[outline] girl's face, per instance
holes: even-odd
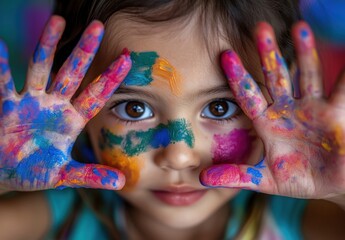
[[[87,128],[94,149],[99,162],[122,170],[126,176],[126,188],[118,193],[132,205],[135,212],[153,217],[161,223],[174,228],[186,228],[195,226],[209,218],[237,193],[237,189],[208,189],[199,183],[199,174],[202,169],[213,164],[232,163],[248,163],[255,164],[259,160],[262,150],[261,143],[256,137],[249,120],[235,102],[225,79],[218,67],[218,56],[213,58],[209,55],[202,36],[193,20],[181,28],[174,27],[174,23],[156,25],[133,22],[116,17],[109,21],[106,28],[106,34],[99,53],[89,74],[103,70],[125,47],[131,51],[133,66],[125,81],[102,110],[89,124]],[[221,42],[221,49],[227,49],[232,47]]]

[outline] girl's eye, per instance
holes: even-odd
[[[153,112],[150,107],[146,103],[138,101],[126,101],[120,103],[116,105],[112,108],[112,112],[119,118],[123,120],[132,121],[137,121],[147,119],[152,117],[153,116]]]
[[[239,108],[236,104],[229,100],[223,99],[219,100],[216,100],[209,103],[202,111],[201,116],[205,118],[216,119],[216,120],[221,119],[228,119],[232,117],[238,113],[239,109]]]

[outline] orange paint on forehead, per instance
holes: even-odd
[[[142,162],[140,161],[138,157],[130,157],[128,156],[119,149],[108,149],[103,151],[102,151],[101,155],[102,163],[109,166],[113,167],[123,172],[126,178],[126,182],[124,187],[123,190],[130,190],[136,185],[139,180],[140,176],[140,171],[142,167]]]
[[[158,58],[153,66],[152,71],[153,69],[153,75],[161,77],[168,80],[169,82],[170,88],[173,94],[175,95],[179,95],[181,90],[180,91],[181,78],[179,74],[176,70],[166,59],[162,58]]]

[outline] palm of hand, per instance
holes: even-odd
[[[62,168],[72,161],[70,157],[71,148],[85,121],[74,108],[68,100],[66,104],[64,100],[58,99],[52,95],[42,95],[33,97],[28,93],[17,100],[7,100],[0,117],[1,126],[1,132],[7,137],[0,139],[0,146],[7,146],[2,150],[1,159],[5,159],[4,166],[7,170],[2,174],[7,174],[9,179],[13,181],[20,182],[23,187],[29,185],[32,187],[42,188],[55,185],[57,180],[57,176],[61,168]],[[46,169],[51,169],[48,174]],[[26,172],[31,174],[23,174]],[[58,104],[59,100],[62,103]]]
[[[128,53],[124,54],[116,61],[98,78],[92,83],[77,97],[71,102],[72,97],[78,88],[99,46],[103,33],[103,25],[99,22],[93,22],[85,31],[79,43],[57,74],[55,80],[46,92],[46,87],[57,43],[61,36],[64,28],[64,20],[58,16],[53,16],[45,29],[29,67],[26,85],[23,91],[20,95],[16,93],[9,69],[7,51],[4,43],[0,42],[0,98],[2,106],[0,113],[0,132],[3,137],[0,140],[0,188],[7,190],[23,190],[27,191],[62,187],[86,187],[110,189],[117,189],[122,188],[124,181],[124,175],[119,171],[106,166],[95,164],[82,164],[72,159],[70,155],[75,140],[86,124],[104,105],[127,74],[131,66],[131,62]]]
[[[344,188],[345,157],[344,153],[345,149],[342,143],[343,139],[342,134],[345,130],[341,123],[344,123],[345,109],[338,109],[322,99],[308,98],[310,99],[291,99],[287,102],[273,104],[260,116],[254,120],[254,125],[259,135],[262,139],[265,145],[265,161],[268,173],[274,181],[269,184],[271,189],[273,185],[274,194],[279,194],[297,197],[321,197],[339,191]]]

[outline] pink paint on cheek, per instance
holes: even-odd
[[[235,164],[241,164],[246,163],[252,146],[252,143],[255,139],[255,137],[250,135],[248,129],[233,129],[230,133],[222,135],[218,134],[214,135],[214,142],[212,151],[213,153],[213,163],[216,164],[228,163]]]

